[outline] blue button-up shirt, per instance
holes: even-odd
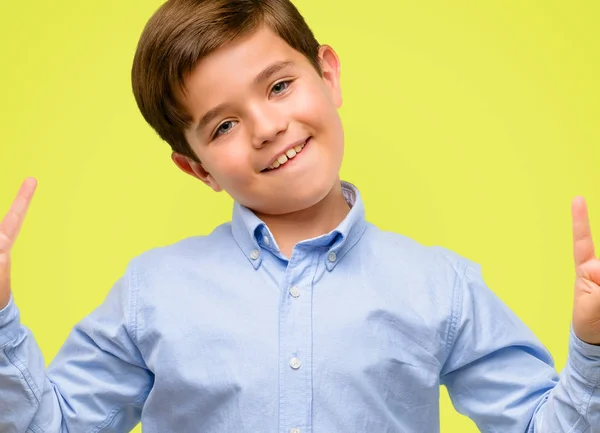
[[[248,209],[235,204],[232,222],[220,226],[207,236],[192,237],[169,246],[153,249],[133,259],[102,305],[75,327],[48,370],[30,332],[20,324],[18,311],[13,301],[0,313],[0,432],[127,432],[141,420],[145,433],[214,433],[434,433],[439,431],[439,386],[445,384],[457,410],[473,419],[481,431],[498,433],[527,432],[600,432],[600,347],[586,345],[571,332],[568,362],[559,379],[550,354],[532,333],[484,283],[478,265],[444,248],[424,246],[402,235],[385,232],[366,222],[361,197],[354,186],[343,182],[343,191],[352,209],[338,227],[330,233],[297,243],[289,260],[281,254],[269,228]]]

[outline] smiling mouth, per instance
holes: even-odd
[[[304,147],[309,143],[310,138],[304,143],[296,146],[288,150],[283,154],[278,157],[272,165],[261,171],[262,172],[268,172],[277,170],[286,165],[299,154],[303,151]]]

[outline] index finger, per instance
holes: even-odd
[[[14,243],[19,232],[32,199],[37,183],[36,178],[26,178],[23,182],[8,212],[0,223],[0,234],[7,238],[10,244]]]
[[[573,234],[573,249],[575,265],[578,266],[594,258],[595,256],[594,248],[586,203],[583,197],[578,196],[573,199],[572,204]]]

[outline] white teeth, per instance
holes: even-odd
[[[279,156],[275,162],[271,166],[267,167],[271,170],[279,167],[284,164],[290,159],[294,158],[304,147],[306,143],[303,143],[292,148],[288,150],[283,154]]]

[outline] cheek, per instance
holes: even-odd
[[[314,84],[298,90],[297,95],[292,105],[295,118],[304,123],[314,126],[327,124],[331,120],[332,114],[332,108],[335,113],[335,108],[328,99],[326,94],[320,89],[318,85]]]
[[[302,123],[307,125],[318,135],[325,139],[322,143],[327,143],[330,150],[335,152],[334,158],[339,159],[343,153],[343,128],[338,111],[332,100],[327,88],[323,85],[315,84],[310,91],[304,93],[298,106],[296,119]]]
[[[215,179],[223,186],[228,185],[235,186],[236,184],[248,182],[248,176],[253,172],[248,150],[244,148],[244,144],[231,139],[231,142],[225,143],[219,143],[215,145],[222,145],[208,156],[207,154],[207,161],[212,161],[206,165]]]

